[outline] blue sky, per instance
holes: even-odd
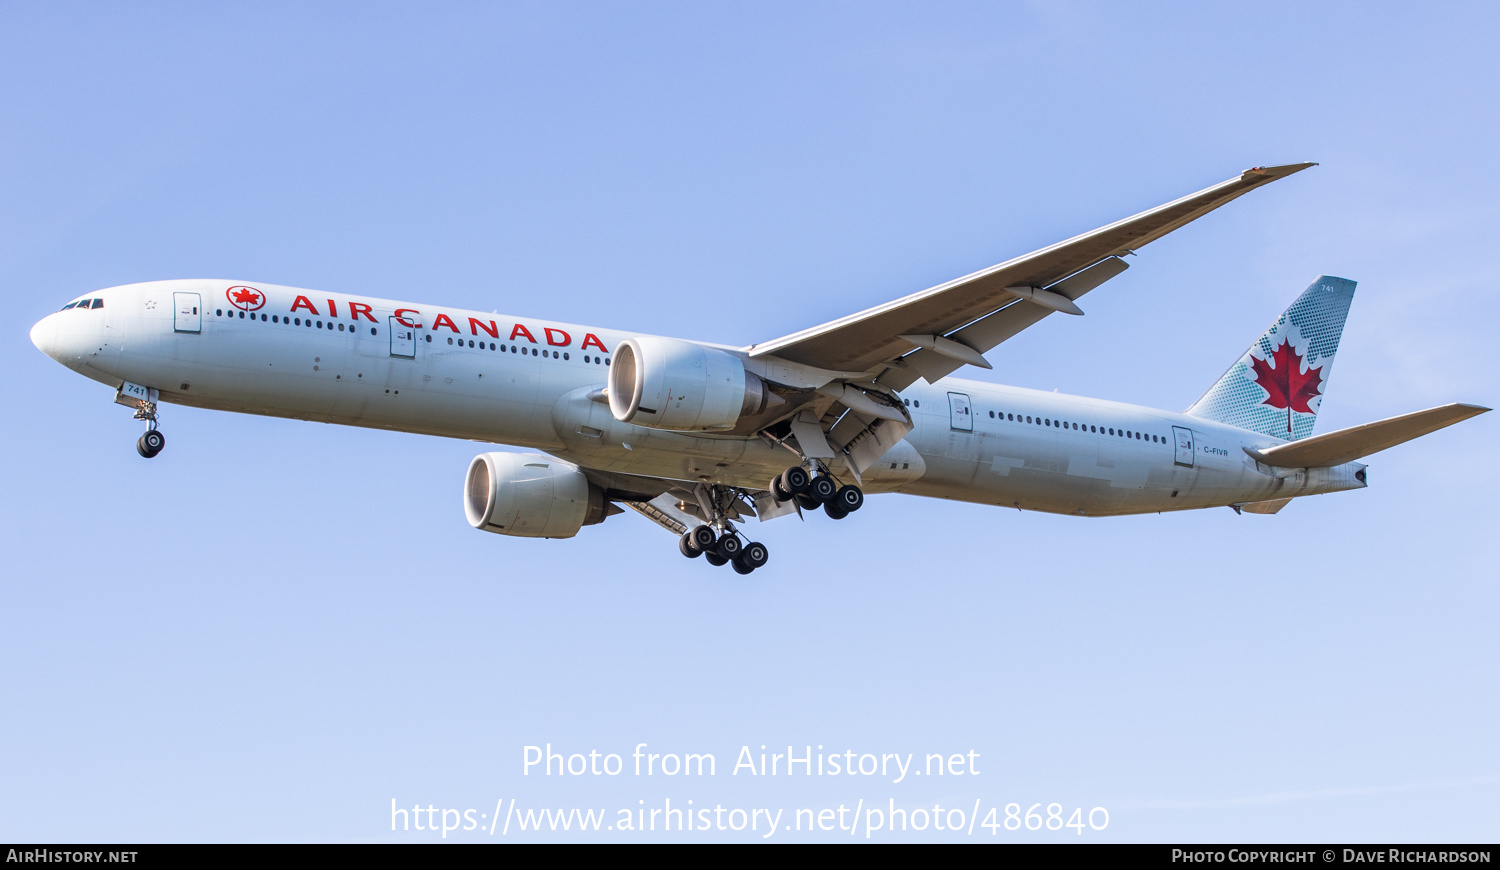
[[[1493,414],[1372,458],[1369,490],[1307,499],[1272,517],[1215,512],[1087,520],[883,495],[845,523],[781,520],[756,530],[773,562],[749,580],[680,558],[669,535],[629,514],[564,541],[512,540],[471,530],[458,498],[476,444],[166,407],[167,452],[148,464],[133,452],[139,427],[102,387],[53,364],[25,339],[31,323],[84,291],[133,281],[213,276],[391,297],[739,344],[776,337],[953,278],[1269,163],[1321,162],[1142,250],[1129,271],[1089,298],[1086,318],[1052,318],[994,352],[989,380],[1178,409],[1189,405],[1314,276],[1327,273],[1361,282],[1318,425],[1324,431],[1452,401],[1496,403],[1496,61],[1490,43],[1500,15],[1491,4],[1044,4],[15,4],[0,5],[0,286],[14,318],[3,353],[13,410],[0,591],[0,841],[438,840],[389,830],[389,805],[626,807],[641,801],[795,808],[867,804],[1107,807],[1111,824],[1083,841],[1495,840],[1499,805]],[[741,746],[823,745],[827,751],[980,753],[980,777],[917,780],[574,778],[521,776],[522,746],[549,742],[571,752],[713,752],[727,768]],[[1063,835],[1003,832],[989,841],[1063,840]]]

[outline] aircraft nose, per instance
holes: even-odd
[[[57,325],[56,314],[54,313],[37,322],[30,331],[30,338],[33,344],[45,354],[55,359]]]

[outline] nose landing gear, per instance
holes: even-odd
[[[157,406],[155,402],[142,401],[134,415],[134,419],[147,421],[148,430],[139,438],[136,447],[138,453],[145,458],[153,458],[163,450],[165,445],[164,435],[157,429]]]
[[[125,381],[116,391],[115,402],[134,409],[133,419],[147,422],[147,432],[141,436],[136,445],[138,453],[145,458],[153,458],[161,452],[165,445],[165,438],[158,430],[157,400],[159,395],[158,390]]]

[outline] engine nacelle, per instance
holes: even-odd
[[[659,429],[684,431],[731,429],[742,415],[758,413],[766,408],[768,392],[760,378],[745,371],[742,361],[730,353],[690,342],[657,337],[636,337],[621,342],[616,348],[608,382],[609,406],[618,421]]]
[[[464,489],[464,505],[467,519],[474,528],[499,534],[528,537],[567,538],[576,535],[582,526],[602,522],[611,510],[602,490],[591,484],[576,466],[537,454],[488,453],[477,456],[469,466]]]

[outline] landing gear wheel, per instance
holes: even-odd
[[[839,489],[834,500],[846,513],[853,513],[862,507],[864,500],[863,492],[857,487],[852,485],[846,485]]]
[[[824,512],[831,518],[837,520],[843,519],[848,515],[848,511],[844,508],[835,500],[824,505]]]
[[[779,502],[786,502],[792,500],[794,495],[786,489],[783,484],[781,475],[777,475],[771,482],[768,488],[775,500]]]
[[[705,551],[704,555],[709,564],[716,566],[721,566],[728,563],[728,560],[712,551]]]
[[[745,564],[741,560],[736,560],[731,563],[733,569],[737,574],[744,575],[750,574],[755,569]]]
[[[700,552],[714,553],[717,537],[712,528],[706,525],[700,525],[691,530],[688,534],[691,545]]]
[[[800,494],[793,497],[804,510],[815,510],[821,506],[821,503],[811,496],[804,494]]]
[[[757,569],[765,565],[768,559],[768,549],[764,544],[757,542],[751,542],[743,547],[735,564],[743,564],[747,569],[744,573]]]
[[[838,493],[838,486],[830,477],[820,475],[811,482],[808,493],[821,504],[827,504],[832,503]]]
[[[731,533],[727,533],[718,540],[716,552],[722,558],[726,560],[735,560],[739,555],[742,549],[742,545],[738,538]]]
[[[143,434],[137,443],[137,451],[144,458],[153,458],[161,452],[165,444],[164,436],[159,431],[152,429]]]
[[[692,534],[690,531],[679,538],[679,548],[682,554],[688,558],[696,558],[702,555],[703,551],[695,546],[692,538]]]
[[[806,494],[811,483],[811,478],[807,471],[799,466],[793,466],[782,473],[779,480],[783,489],[792,495]]]

